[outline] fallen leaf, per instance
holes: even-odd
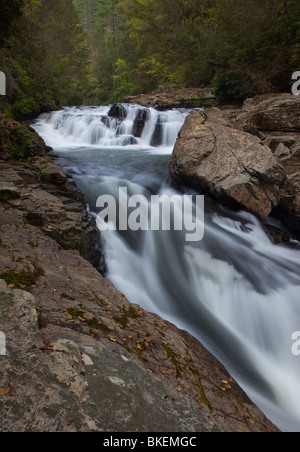
[[[10,389],[0,389],[0,396],[3,397],[5,397],[8,393],[9,395]]]

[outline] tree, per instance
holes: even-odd
[[[26,0],[21,15],[16,22],[16,31],[6,42],[0,53],[0,64],[7,77],[7,83],[8,95],[6,99],[0,98],[0,106],[10,114],[19,117],[35,114],[46,109],[52,109],[59,105],[73,103],[82,103],[88,90],[90,78],[89,46],[85,34],[71,0]]]
[[[21,16],[21,9],[24,3],[24,0],[16,0],[10,1],[4,0],[0,0],[0,12],[1,10],[0,17],[0,47],[2,46],[5,40],[11,33],[13,24],[16,19]]]

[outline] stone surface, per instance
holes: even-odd
[[[9,289],[2,284],[0,291],[0,330],[7,334],[6,355],[0,357],[1,368],[0,379],[0,431],[36,431],[65,432],[88,431],[163,431],[168,432],[201,431],[222,431],[216,425],[208,409],[200,410],[190,397],[169,387],[168,383],[154,376],[127,353],[126,362],[122,357],[120,347],[108,342],[104,344],[86,335],[64,328],[49,326],[41,332],[38,327],[36,301],[32,295],[24,291]]]
[[[172,84],[173,85],[164,86],[150,94],[143,94],[136,96],[126,96],[123,102],[128,103],[139,104],[143,106],[151,106],[162,110],[166,109],[179,107],[184,108],[191,108],[207,106],[211,105],[215,103],[215,99],[211,88],[182,88]]]
[[[269,95],[258,96],[252,99],[248,99],[244,104],[243,108],[237,115],[237,122],[244,126],[253,127],[259,130],[267,131],[294,132],[300,132],[300,97],[289,94],[281,94],[277,95],[267,94]]]
[[[281,203],[283,207],[287,210],[289,214],[294,215],[300,218],[300,142],[298,142],[289,149],[282,144],[278,146],[275,152],[281,163],[284,168],[287,175],[287,179],[285,183],[285,189],[282,198]]]
[[[230,201],[247,209],[261,218],[266,218],[280,201],[280,189],[285,179],[285,171],[274,156],[269,147],[265,146],[259,138],[231,126],[218,109],[213,109],[207,113],[200,113],[193,111],[187,118],[177,140],[170,162],[170,171],[176,181],[207,190],[216,197],[224,201]]]

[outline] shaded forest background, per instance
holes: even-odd
[[[0,107],[8,117],[25,118],[61,105],[85,105],[109,103],[122,100],[125,95],[151,92],[160,86],[172,83],[182,87],[198,87],[213,86],[220,101],[240,100],[253,95],[273,91],[290,91],[292,72],[300,69],[300,1],[266,0],[9,0],[0,0],[0,70],[7,75],[7,96],[0,98]]]

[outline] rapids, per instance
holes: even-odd
[[[292,334],[300,329],[300,244],[294,241],[276,246],[272,243],[260,222],[249,213],[232,211],[205,196],[205,237],[200,242],[186,242],[185,231],[105,231],[101,236],[107,267],[107,277],[132,302],[171,321],[181,328],[188,330],[219,358],[252,399],[282,431],[300,431],[300,357],[292,353]],[[60,111],[41,115],[32,125],[51,148],[58,163],[71,173],[79,188],[87,197],[91,214],[96,218],[98,211],[96,207],[97,197],[106,194],[113,195],[118,203],[119,187],[127,187],[128,195],[142,194],[149,199],[154,194],[195,194],[193,190],[178,186],[171,178],[168,168],[168,162],[178,133],[188,112],[184,110],[159,112],[152,108],[144,109],[135,105],[121,105],[117,115],[108,107],[65,108]]]

